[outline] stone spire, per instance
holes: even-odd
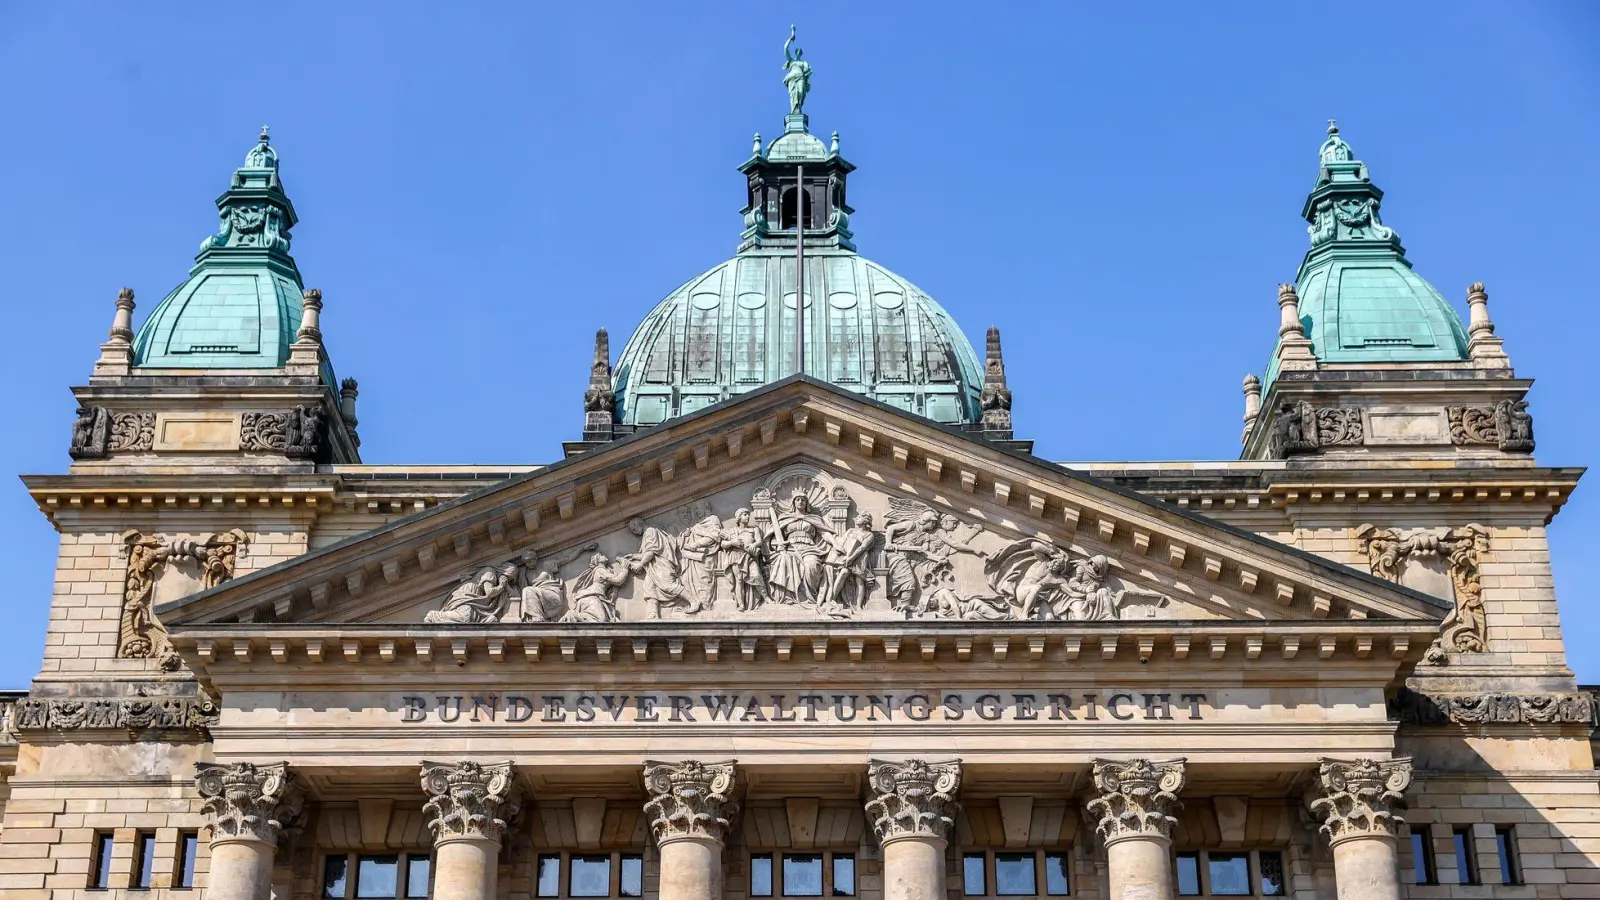
[[[1291,284],[1280,284],[1278,290],[1277,302],[1280,308],[1280,321],[1278,345],[1274,361],[1276,370],[1296,370],[1315,369],[1317,360],[1313,352],[1312,342],[1306,337],[1299,311],[1299,299],[1295,286]]]
[[[980,399],[984,436],[1000,440],[1011,440],[1013,436],[1011,411],[1012,395],[1008,388],[1001,346],[1001,336],[997,326],[991,325],[987,330],[985,372]]]
[[[115,305],[114,320],[106,342],[101,345],[101,352],[94,369],[94,376],[118,376],[127,374],[132,361],[132,342],[135,336],[132,327],[132,317],[135,306],[133,289],[124,287],[119,290]]]
[[[1495,335],[1495,329],[1487,309],[1487,294],[1483,282],[1475,282],[1468,288],[1469,318],[1469,334],[1468,355],[1479,368],[1510,369],[1509,359],[1503,348],[1503,340]]]
[[[615,434],[614,423],[615,397],[612,382],[608,331],[602,327],[596,333],[590,380],[584,398],[585,412],[584,441],[608,441],[613,439]]]

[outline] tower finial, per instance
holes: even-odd
[[[586,415],[583,437],[584,441],[610,441],[615,437],[614,422],[615,394],[612,384],[608,332],[604,327],[596,331],[590,381],[584,397]]]
[[[1012,395],[1008,388],[1001,344],[1000,332],[997,326],[992,325],[987,329],[984,379],[980,397],[984,436],[999,440],[1010,440],[1014,437],[1011,413]]]
[[[1243,379],[1242,390],[1245,399],[1244,428],[1241,437],[1241,443],[1247,443],[1252,432],[1259,418],[1261,409],[1261,382],[1254,374],[1248,374]]]
[[[1476,282],[1468,287],[1469,319],[1469,332],[1468,355],[1480,368],[1510,368],[1509,359],[1503,348],[1503,340],[1495,335],[1495,329],[1487,309],[1487,293],[1484,283]]]

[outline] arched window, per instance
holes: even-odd
[[[784,189],[781,196],[780,211],[780,229],[785,230],[791,230],[795,228],[798,217],[797,198],[797,189],[792,186]]]
[[[798,217],[797,192],[795,186],[789,186],[782,191],[780,203],[780,230],[791,230],[795,228]],[[819,192],[814,185],[808,183],[806,198],[806,229],[811,230],[820,229],[826,220],[819,197]]]

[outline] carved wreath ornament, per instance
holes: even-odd
[[[293,782],[293,776],[286,763],[258,765],[242,761],[236,764],[197,763],[197,788],[203,799],[203,810],[214,837],[231,837],[275,844],[281,831],[297,818],[304,798]]]
[[[644,807],[657,843],[683,838],[702,837],[723,841],[733,816],[737,814],[738,804],[733,798],[736,782],[735,764],[732,760],[708,763],[693,760],[679,762],[646,761],[644,771],[645,787],[650,796]]]
[[[1317,780],[1323,794],[1311,800],[1310,810],[1324,820],[1320,830],[1333,842],[1355,837],[1396,835],[1405,821],[1398,812],[1404,808],[1403,792],[1412,782],[1412,768],[1410,758],[1381,761],[1363,758],[1352,760],[1322,760]]]
[[[1091,815],[1098,817],[1097,832],[1108,843],[1122,838],[1156,836],[1169,838],[1177,820],[1172,814],[1182,807],[1177,795],[1186,782],[1185,759],[1178,758],[1167,760],[1134,759],[1125,761],[1095,760],[1093,770],[1093,782],[1101,794],[1087,802],[1086,808]]]
[[[511,762],[488,764],[466,761],[454,764],[424,762],[421,777],[422,788],[430,795],[423,811],[436,842],[451,839],[479,839],[497,842],[502,838],[509,820],[514,819],[520,808],[513,783]]]

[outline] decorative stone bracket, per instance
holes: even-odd
[[[1093,782],[1100,795],[1088,801],[1086,808],[1090,815],[1097,818],[1097,833],[1108,844],[1121,839],[1139,837],[1170,839],[1176,820],[1174,814],[1182,807],[1177,795],[1186,782],[1185,759],[1153,760],[1139,758],[1125,761],[1095,760],[1093,766]]]
[[[644,768],[644,784],[649,797],[644,808],[657,844],[685,838],[701,838],[722,842],[733,818],[737,815],[739,804],[734,798],[737,780],[736,763],[732,760],[707,763],[696,760],[686,760],[679,762],[647,761]]]
[[[203,542],[183,539],[164,540],[158,536],[128,530],[121,537],[127,551],[127,565],[117,653],[117,658],[156,659],[163,670],[176,670],[181,662],[172,647],[165,628],[153,615],[153,601],[155,586],[166,566],[174,560],[191,559],[198,563],[203,589],[212,588],[234,576],[238,555],[248,543],[248,535],[239,528],[213,535]]]
[[[488,764],[466,761],[457,764],[424,762],[421,776],[422,786],[430,797],[423,808],[436,843],[451,840],[481,840],[499,843],[507,829],[507,823],[515,818],[520,809],[520,801],[513,779],[511,761]]]
[[[1321,831],[1333,843],[1360,837],[1395,837],[1404,820],[1399,813],[1404,807],[1403,791],[1410,785],[1412,778],[1411,761],[1409,757],[1383,761],[1364,758],[1350,760],[1322,759],[1317,777],[1318,795],[1310,800],[1310,810],[1322,820]]]
[[[960,806],[956,798],[961,782],[961,765],[959,760],[928,762],[918,758],[899,762],[870,760],[868,772],[871,795],[865,805],[865,811],[881,843],[909,837],[935,838],[947,842]]]
[[[207,826],[211,829],[213,843],[225,839],[251,840],[276,845],[279,834],[293,823],[302,810],[303,796],[294,783],[294,777],[286,762],[258,765],[246,762],[229,765],[196,762],[197,774],[196,785],[202,797]]]
[[[1447,560],[1454,596],[1454,605],[1441,624],[1441,635],[1429,649],[1424,661],[1431,665],[1446,665],[1449,652],[1484,652],[1487,648],[1487,630],[1479,566],[1481,554],[1487,552],[1490,530],[1475,523],[1458,527],[1441,534],[1419,529],[1404,535],[1398,530],[1365,524],[1353,531],[1373,575],[1399,584],[1404,564],[1411,557],[1434,556]]]

